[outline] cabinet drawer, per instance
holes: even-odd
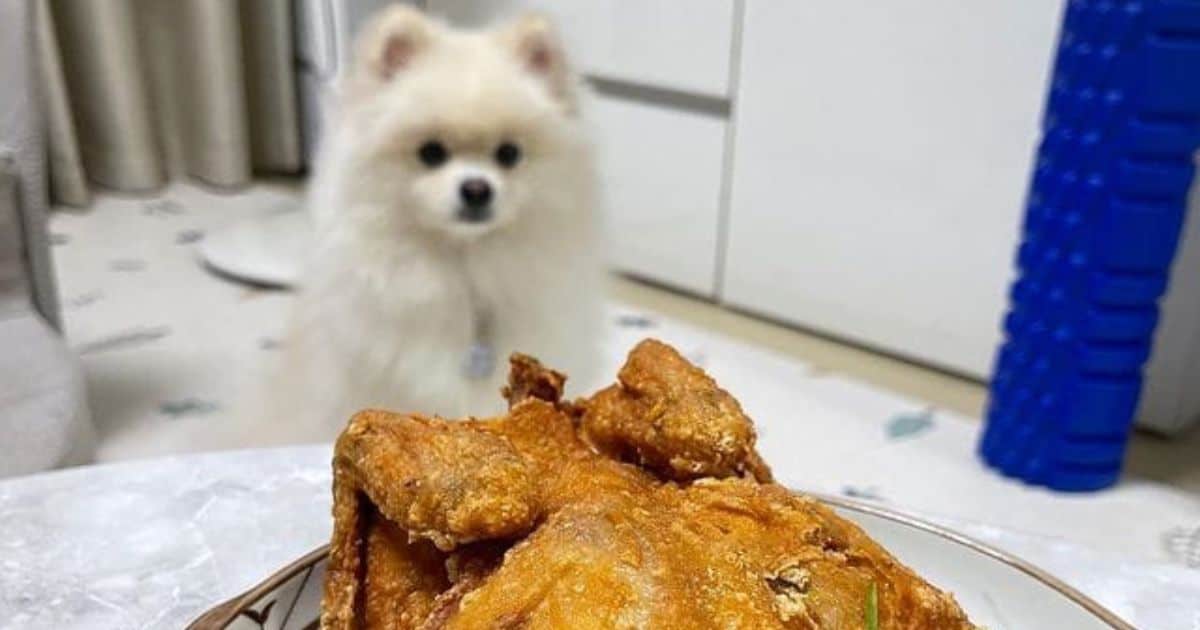
[[[486,24],[498,18],[529,10],[543,10],[558,21],[568,48],[575,57],[577,66],[586,73],[606,78],[719,97],[728,96],[730,64],[734,20],[734,0],[510,0],[428,0],[431,13],[447,17],[452,23],[464,25]]]
[[[619,269],[705,296],[714,294],[725,126],[725,120],[718,115],[665,108],[636,101],[597,96],[588,112],[599,144],[604,200],[607,211],[613,264]]]

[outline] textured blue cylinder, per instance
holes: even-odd
[[[1200,143],[1200,0],[1074,0],[1067,4],[1045,110],[1041,140],[1028,194],[1022,240],[1017,255],[1018,277],[1011,290],[1009,312],[1004,319],[1005,341],[997,353],[980,452],[984,462],[1006,475],[1058,490],[1085,491],[1108,487],[1118,479],[1142,384],[1142,367],[1150,355],[1159,299],[1166,289],[1194,175],[1193,154]]]

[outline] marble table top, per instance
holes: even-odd
[[[0,482],[0,629],[33,629],[182,628],[203,610],[248,588],[298,556],[328,541],[330,530],[330,447],[320,446],[194,455],[75,469]]]
[[[181,628],[203,610],[250,587],[280,567],[326,541],[330,532],[329,446],[314,446],[192,455],[67,470],[0,482],[0,629]],[[1028,535],[990,525],[934,518],[944,524],[1042,565],[1139,627],[1200,629],[1200,570],[1139,561],[1090,550],[1062,540]]]

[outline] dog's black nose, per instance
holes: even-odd
[[[465,206],[469,208],[476,209],[484,207],[488,205],[492,199],[493,193],[491,185],[484,178],[470,178],[461,183],[460,190],[460,195]]]

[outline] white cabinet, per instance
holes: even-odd
[[[1043,0],[882,2],[867,0],[750,1],[745,6],[739,85],[735,108],[736,140],[723,297],[728,303],[959,371],[986,376],[997,343],[1045,87],[1061,5]]]
[[[589,113],[597,136],[613,263],[621,270],[709,297],[713,294],[716,272],[726,119],[717,113],[680,109],[601,95],[595,99]]]
[[[495,19],[528,10],[542,11],[553,17],[563,32],[563,38],[581,70],[590,75],[687,92],[716,96],[728,95],[735,0],[428,0],[430,13],[443,16],[455,24],[476,25],[492,23]]]

